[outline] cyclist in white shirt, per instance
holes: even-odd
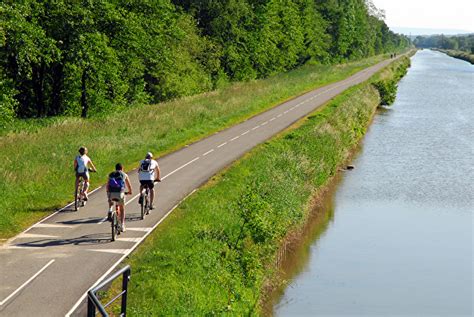
[[[93,163],[91,159],[87,155],[88,151],[86,147],[81,147],[79,150],[79,155],[75,157],[74,164],[74,169],[76,173],[76,188],[81,176],[84,180],[84,200],[87,201],[88,197],[87,193],[89,186],[89,181],[90,179],[89,170],[96,172],[96,168]]]
[[[140,161],[139,170],[140,192],[140,194],[146,185],[150,190],[150,209],[154,209],[153,203],[155,194],[154,185],[155,181],[161,182],[160,173],[160,169],[157,161],[153,159],[153,155],[150,151],[146,155],[145,159]],[[138,203],[141,203],[140,199]]]

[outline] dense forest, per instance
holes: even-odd
[[[450,36],[442,35],[419,36],[415,38],[414,43],[415,46],[421,48],[434,48],[450,50],[458,50],[474,54],[474,34],[469,34],[467,35]]]
[[[110,0],[80,0],[76,1],[46,0],[3,0],[0,4],[0,124],[14,118],[35,118],[61,115],[91,117],[143,103],[160,101],[210,90],[230,81],[260,78],[297,67],[311,60],[318,63],[338,63],[404,48],[409,45],[409,39],[390,31],[383,20],[383,13],[367,0]]]

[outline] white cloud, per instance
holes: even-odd
[[[464,30],[474,32],[474,0],[453,0],[449,1],[433,0],[372,0],[375,5],[380,9],[384,9],[386,13],[386,23],[391,27],[407,27],[424,28],[453,29]]]

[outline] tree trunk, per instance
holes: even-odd
[[[84,69],[82,74],[81,83],[81,104],[82,110],[81,117],[86,118],[87,116],[88,109],[87,98],[86,84],[87,78],[87,73],[86,69]]]
[[[33,89],[35,97],[34,99],[36,104],[34,107],[36,108],[36,112],[38,117],[44,117],[47,112],[46,106],[44,98],[44,68],[45,66],[43,62],[39,67],[35,65],[32,70],[33,74],[32,75],[32,79]]]
[[[52,91],[50,115],[58,115],[63,113],[65,109],[62,103],[62,93],[61,93],[63,86],[63,67],[61,63],[55,63],[52,68],[52,72],[53,76],[52,81]]]

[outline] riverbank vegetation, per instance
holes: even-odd
[[[472,64],[474,64],[474,53],[470,53],[462,51],[452,50],[442,50],[440,49],[439,51],[443,52],[452,57],[464,60],[471,63]]]
[[[117,161],[122,162],[127,169],[134,168],[143,155],[150,150],[159,155],[173,150],[241,121],[299,94],[332,82],[339,81],[360,70],[383,60],[387,56],[376,56],[356,62],[336,65],[317,65],[310,63],[292,71],[265,79],[233,84],[212,92],[162,103],[158,105],[143,105],[104,117],[86,119],[69,117],[53,118],[20,126],[17,131],[0,137],[0,191],[2,195],[0,202],[0,239],[12,236],[51,212],[56,208],[63,206],[73,198],[73,178],[72,161],[80,146],[85,145],[89,148],[91,157],[98,168],[98,173],[92,174],[92,186],[95,187],[106,182],[106,177]]]
[[[467,35],[449,36],[442,35],[422,36],[418,36],[414,41],[414,45],[419,48],[430,48],[438,50],[447,54],[450,56],[470,62],[472,64],[474,64],[474,34],[465,34]]]
[[[395,101],[398,85],[401,78],[405,76],[410,66],[410,59],[406,58],[397,63],[397,67],[393,68],[391,74],[385,73],[379,77],[381,78],[377,81],[373,82],[373,86],[378,90],[380,97],[380,105],[391,105]]]
[[[239,161],[213,178],[210,182],[182,203],[146,240],[128,262],[133,267],[133,283],[129,284],[129,313],[134,316],[149,315],[217,315],[228,313],[236,315],[258,315],[261,311],[261,305],[266,289],[277,276],[276,257],[288,234],[301,229],[308,216],[314,194],[321,190],[335,174],[338,168],[348,157],[364,133],[380,100],[378,92],[369,81],[350,89],[272,140],[260,145]],[[372,82],[395,76],[402,64],[408,67],[407,57],[402,57],[373,78]]]
[[[4,0],[0,4],[0,127],[12,126],[14,118],[43,118],[55,116],[84,117],[98,117],[132,108],[144,103],[154,103],[213,90],[231,81],[252,80],[291,70],[310,61],[325,64],[347,62],[408,47],[410,43],[406,37],[392,33],[383,20],[383,13],[368,0],[326,1],[314,0],[275,0],[178,1],[170,0],[148,1],[141,0],[75,1]]]

